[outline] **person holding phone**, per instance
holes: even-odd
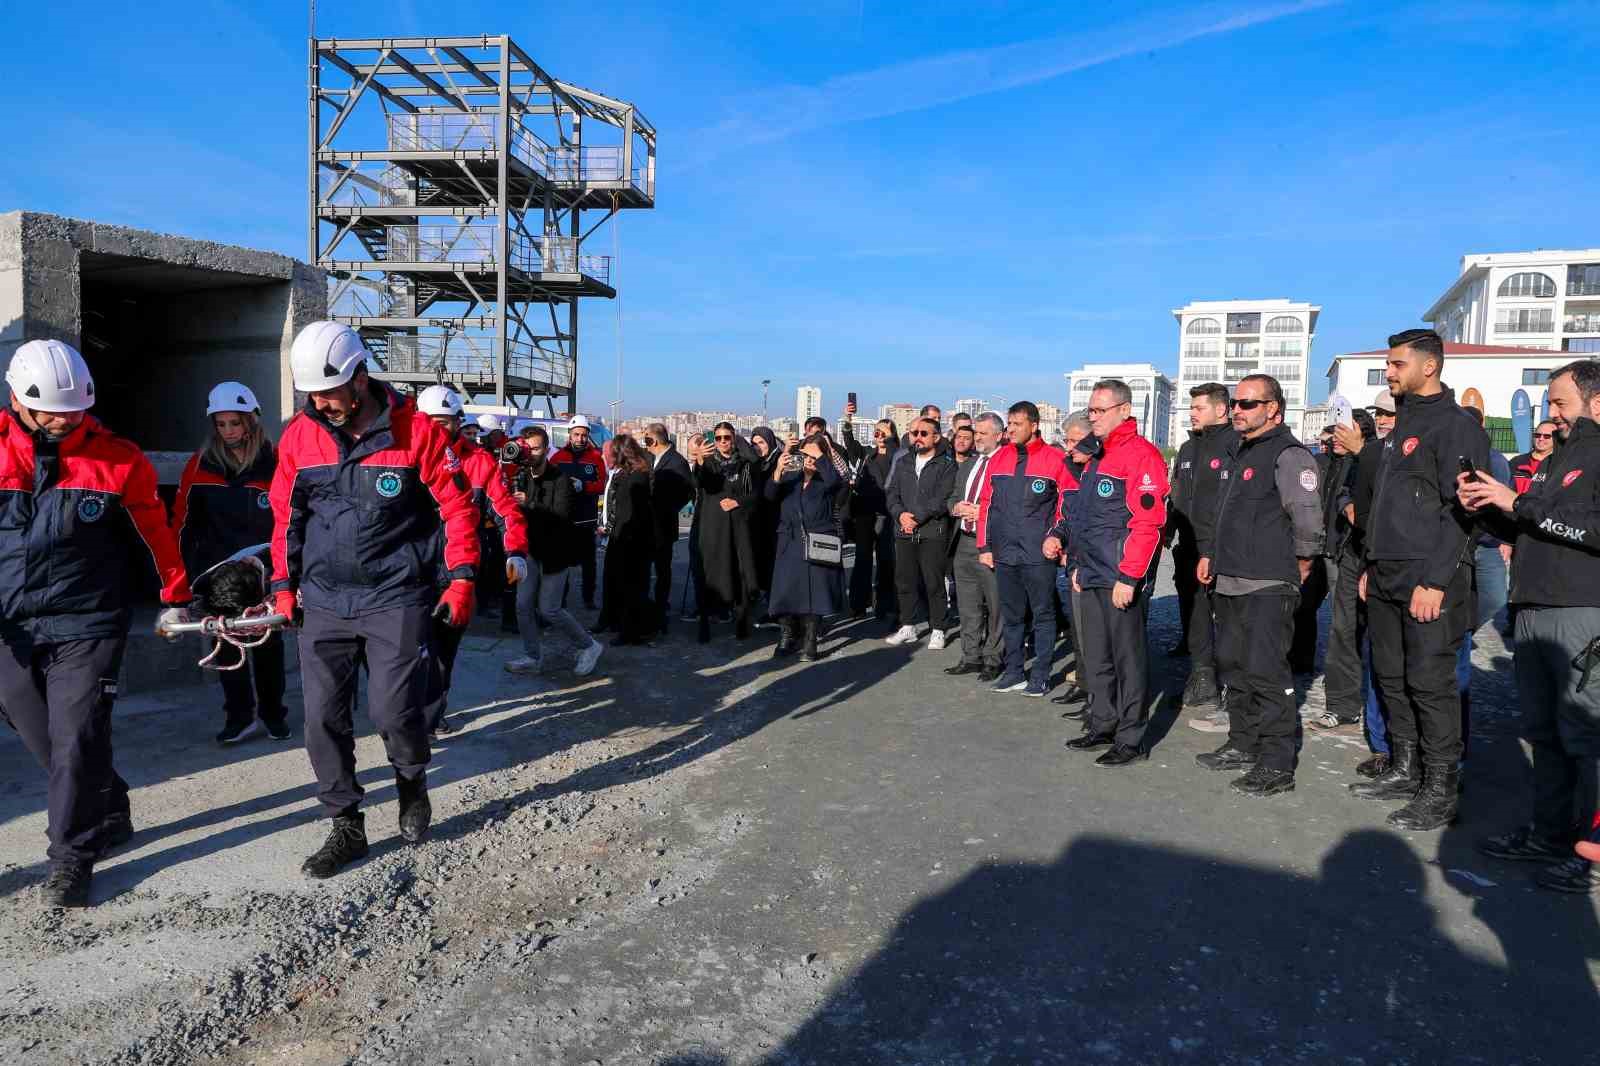
[[[793,440],[762,489],[766,498],[779,504],[779,520],[774,572],[769,610],[783,629],[775,654],[784,655],[798,648],[801,661],[815,661],[819,656],[817,641],[821,618],[843,610],[843,569],[810,560],[807,550],[808,534],[838,535],[833,501],[844,483],[833,460],[827,435],[816,432],[803,441]]]

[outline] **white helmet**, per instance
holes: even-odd
[[[49,413],[77,412],[89,409],[95,403],[95,388],[88,368],[79,351],[58,340],[33,340],[20,345],[13,355],[5,375],[6,381],[17,400],[26,408]]]
[[[260,406],[252,390],[244,384],[233,381],[225,381],[214,387],[209,393],[206,412],[208,416],[223,412],[260,413]]]
[[[418,395],[417,404],[419,411],[426,415],[457,416],[462,414],[462,399],[456,391],[446,385],[436,384],[425,389]]]
[[[293,383],[296,390],[307,393],[327,390],[348,383],[370,355],[355,330],[346,325],[329,321],[318,321],[306,326],[293,341],[290,358]]]
[[[478,415],[477,424],[482,432],[503,432],[505,428],[501,416],[488,412]]]
[[[568,424],[568,429],[583,428],[587,429],[591,428],[589,421],[583,414],[578,414],[571,417]]]

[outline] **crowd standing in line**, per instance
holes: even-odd
[[[331,832],[301,869],[327,878],[368,853],[352,721],[359,672],[395,778],[401,838],[420,842],[432,822],[426,775],[433,738],[446,731],[451,665],[481,588],[510,590],[523,651],[504,665],[514,676],[549,672],[548,637],[570,643],[580,678],[596,670],[603,647],[573,612],[596,604],[596,545],[605,538],[598,632],[615,631],[614,646],[645,644],[668,632],[679,513],[693,503],[682,607],[703,643],[724,623],[744,642],[761,622],[779,629],[775,655],[818,660],[830,618],[885,620],[889,645],[938,653],[958,629],[960,654],[944,673],[1027,698],[1050,693],[1058,654],[1073,661],[1055,701],[1081,730],[1065,742],[1106,768],[1128,768],[1148,758],[1147,615],[1162,546],[1171,547],[1188,674],[1181,700],[1195,729],[1227,736],[1197,764],[1234,773],[1233,792],[1256,798],[1291,794],[1303,735],[1297,701],[1315,667],[1317,607],[1332,596],[1324,665],[1327,709],[1303,723],[1312,729],[1362,729],[1373,754],[1354,769],[1351,795],[1390,805],[1390,827],[1432,831],[1455,822],[1470,719],[1470,635],[1509,600],[1524,732],[1533,752],[1534,786],[1527,823],[1481,842],[1490,857],[1538,863],[1537,884],[1556,891],[1592,892],[1600,830],[1600,361],[1576,361],[1550,375],[1550,418],[1535,429],[1531,451],[1506,463],[1442,379],[1444,346],[1435,332],[1412,329],[1389,338],[1385,389],[1309,449],[1285,425],[1282,387],[1266,374],[1190,390],[1190,435],[1170,466],[1139,432],[1127,383],[1107,378],[1048,445],[1031,401],[942,426],[939,408],[927,405],[902,439],[888,420],[857,441],[852,402],[835,435],[820,417],[784,441],[764,426],[743,439],[731,424],[678,443],[657,423],[596,448],[580,415],[559,450],[537,425],[509,443],[499,422],[465,423],[461,396],[439,385],[412,399],[369,375],[369,355],[353,329],[320,321],[295,338],[290,372],[308,401],[273,446],[249,388],[223,381],[209,395],[205,442],[185,466],[169,524],[148,459],[92,418],[93,381],[80,354],[56,340],[19,346],[6,373],[12,404],[0,417],[0,565],[8,576],[0,602],[0,712],[49,775],[47,904],[85,906],[95,862],[134,837],[127,787],[112,765],[111,711],[133,606],[147,570],[160,579],[159,634],[202,614],[272,611],[290,621],[303,669],[305,745]],[[291,736],[283,695],[283,635],[224,649],[222,744]]]

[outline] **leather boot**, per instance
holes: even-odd
[[[419,843],[426,834],[431,822],[431,807],[425,778],[412,782],[397,776],[396,780],[399,805],[398,819],[400,834],[405,841],[412,844]]]
[[[1348,786],[1351,794],[1365,798],[1379,800],[1394,800],[1409,799],[1415,795],[1420,784],[1420,772],[1417,746],[1415,742],[1391,740],[1391,763],[1387,772],[1369,781],[1355,783]]]
[[[775,657],[781,657],[794,653],[798,648],[797,620],[792,616],[785,615],[778,618],[777,622],[780,628],[780,637],[774,653]]]
[[[1422,766],[1422,786],[1410,803],[1388,816],[1387,823],[1395,828],[1413,831],[1431,831],[1450,825],[1455,821],[1458,811],[1459,767],[1454,763],[1427,763]]]
[[[818,616],[813,614],[804,616],[801,621],[802,631],[802,646],[799,657],[800,661],[809,662],[815,662],[820,658],[817,645],[818,633]]]

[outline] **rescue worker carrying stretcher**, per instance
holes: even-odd
[[[53,340],[26,342],[15,351],[5,377],[11,392],[10,409],[0,415],[0,709],[0,713],[49,775],[47,832],[50,869],[41,893],[45,906],[86,907],[94,862],[133,836],[127,785],[113,767],[110,718],[131,620],[131,606],[151,563],[160,577],[162,610],[156,629],[187,620],[188,582],[156,488],[155,470],[136,445],[114,434],[85,412],[95,403],[94,384],[82,356],[68,344]]]
[[[324,845],[304,862],[302,872],[313,878],[327,878],[368,851],[355,763],[352,717],[359,667],[368,670],[368,709],[396,773],[401,837],[419,843],[432,820],[425,775],[430,753],[424,709],[431,654],[430,607],[457,628],[470,621],[479,549],[469,483],[444,434],[406,398],[367,375],[368,354],[354,329],[325,320],[305,327],[291,346],[291,371],[296,390],[308,394],[308,405],[285,427],[270,496],[274,515],[272,587],[275,611],[299,621],[307,751],[333,827]],[[444,542],[441,565],[431,545],[442,522]],[[447,578],[442,597],[435,583]]]

